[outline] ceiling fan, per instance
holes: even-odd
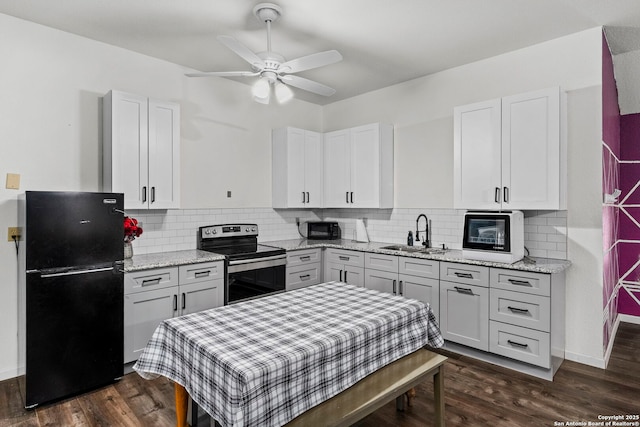
[[[281,54],[271,51],[271,23],[277,20],[282,14],[282,9],[277,5],[270,3],[260,3],[253,8],[253,14],[261,21],[266,23],[267,29],[267,51],[255,53],[231,36],[220,35],[216,38],[223,44],[251,65],[252,71],[230,71],[187,73],[187,77],[207,77],[211,76],[230,77],[260,77],[253,86],[252,91],[255,100],[265,104],[269,103],[272,84],[278,102],[285,102],[293,97],[293,91],[287,86],[291,86],[323,96],[329,96],[335,93],[335,89],[317,82],[295,75],[295,73],[328,65],[342,60],[342,56],[336,49],[313,54],[287,61]]]

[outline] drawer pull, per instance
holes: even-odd
[[[473,275],[470,273],[466,273],[456,272],[454,273],[456,277],[463,278],[473,279]]]
[[[400,280],[399,283],[399,295],[403,296],[403,280]]]
[[[528,344],[524,344],[516,342],[511,340],[507,340],[507,343],[511,345],[512,346],[522,348],[528,348]]]
[[[474,295],[473,292],[473,290],[469,288],[463,288],[455,286],[454,289],[459,293],[469,295]]]
[[[205,270],[207,271],[203,271],[195,272],[194,277],[197,278],[205,277],[209,276],[210,272],[210,270]]]
[[[177,311],[178,310],[177,299],[177,295],[174,294],[173,297],[173,311]]]
[[[509,282],[514,285],[522,286],[526,286],[531,287],[533,286],[529,281],[513,279],[508,279]]]
[[[156,285],[160,283],[162,279],[161,277],[156,277],[158,278],[150,279],[146,279],[142,281],[142,286],[152,285]]]
[[[392,283],[393,289],[393,294],[396,295],[397,293],[397,287],[396,289],[397,281],[395,280],[393,280],[393,285]]]
[[[350,257],[346,256],[339,256],[339,259],[343,261],[349,261],[350,259]]]
[[[311,276],[309,275],[311,274],[306,274],[304,275],[300,275],[300,280],[309,280]]]
[[[525,314],[529,313],[529,310],[516,307],[508,306],[507,308],[511,311],[515,313]]]
[[[300,256],[299,259],[300,257],[300,261],[308,261],[312,258],[311,257],[307,255],[308,256]]]

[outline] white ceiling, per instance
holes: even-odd
[[[337,49],[344,57],[342,62],[298,74],[335,88],[338,92],[329,98],[314,95],[295,89],[296,97],[322,105],[401,82],[597,26],[634,27],[606,33],[615,54],[640,49],[640,1],[634,0],[272,0],[284,9],[282,18],[273,24],[272,49],[290,59],[330,49]],[[231,35],[255,52],[266,50],[266,27],[253,16],[252,9],[259,0],[0,0],[0,12],[159,58],[201,71],[249,70],[248,64],[216,40],[217,35]]]

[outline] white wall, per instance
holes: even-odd
[[[20,191],[0,188],[0,230],[17,225],[17,194],[26,190],[100,191],[101,182],[101,97],[112,88],[178,102],[182,105],[182,203],[184,207],[271,206],[271,189],[270,150],[270,128],[288,125],[317,130],[321,128],[321,107],[297,100],[286,106],[264,106],[250,100],[248,85],[222,79],[189,79],[183,76],[185,70],[180,66],[0,14],[0,177],[3,183],[7,172],[22,174]],[[0,343],[0,379],[16,376],[22,369],[18,353],[18,298],[16,256],[13,243],[0,243]],[[234,191],[231,199],[226,199],[226,190]]]
[[[568,179],[567,254],[573,265],[567,273],[567,349],[569,358],[598,366],[603,365],[602,334],[602,262],[601,177],[601,28],[586,31],[393,86],[325,106],[323,111],[325,131],[379,121],[393,123],[395,128],[395,207],[400,208],[428,207],[448,209],[452,207],[453,171],[453,124],[452,111],[455,106],[553,86],[560,86],[568,95],[569,110]]]

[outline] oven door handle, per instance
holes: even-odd
[[[240,260],[233,260],[228,262],[228,272],[230,273],[246,271],[259,269],[280,266],[286,265],[286,254],[285,254],[266,257]]]

